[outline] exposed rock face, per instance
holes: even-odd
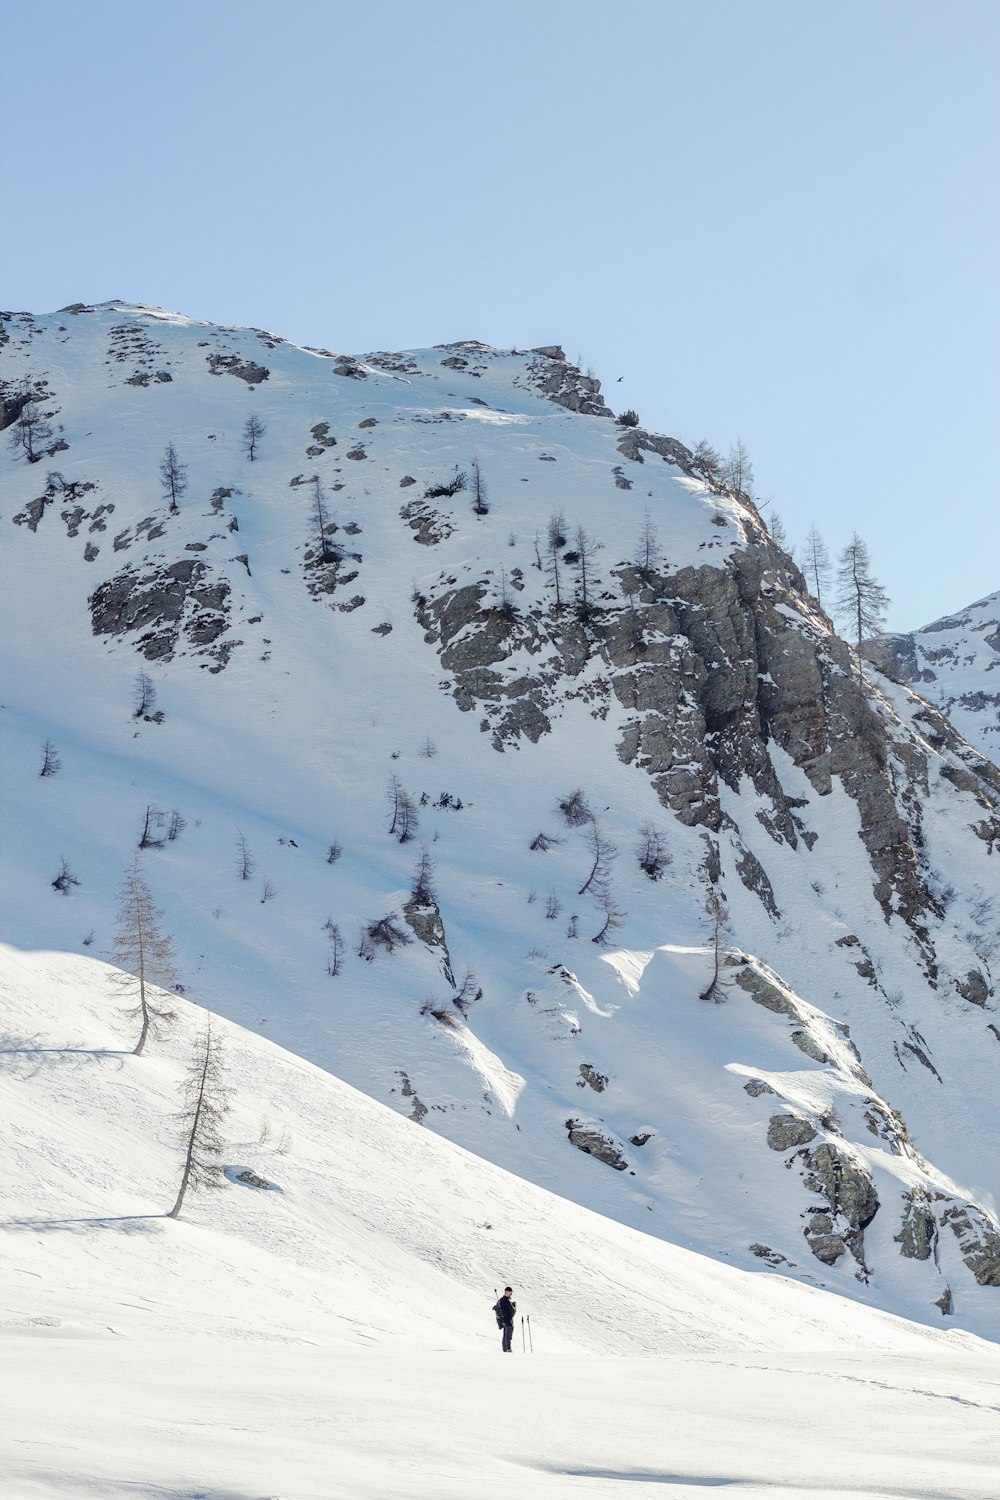
[[[850,1250],[861,1269],[865,1273],[863,1231],[872,1221],[880,1206],[874,1182],[868,1170],[842,1151],[824,1142],[805,1156],[807,1171],[804,1177],[805,1186],[824,1200],[828,1212],[811,1212],[805,1231],[812,1253],[825,1264],[834,1264],[846,1248]]]
[[[207,358],[212,375],[230,374],[252,386],[261,383],[269,378],[269,370],[251,360],[242,360],[236,355],[211,354]]]
[[[956,1204],[943,1211],[941,1222],[949,1225],[958,1240],[963,1258],[980,1285],[1000,1287],[1000,1231],[995,1220],[974,1204]]]
[[[925,1261],[933,1255],[938,1233],[937,1220],[932,1210],[914,1192],[904,1194],[904,1210],[901,1232],[893,1237],[900,1246],[900,1252],[903,1256]]]
[[[560,346],[544,346],[531,351],[540,358],[529,366],[531,383],[540,392],[555,402],[575,412],[598,416],[608,417],[612,415],[600,394],[600,381],[592,376],[584,374],[569,362]]]
[[[812,1190],[822,1193],[833,1211],[841,1215],[853,1229],[863,1230],[872,1221],[880,1206],[871,1175],[844,1153],[825,1142],[809,1155],[808,1162],[813,1177],[806,1182]]]
[[[780,1152],[811,1142],[816,1137],[817,1131],[806,1119],[789,1114],[772,1116],[768,1124],[767,1143],[770,1149]]]
[[[962,997],[973,1004],[983,1008],[993,992],[980,970],[976,969],[970,969],[963,980],[956,980],[956,988]]]
[[[860,683],[849,651],[807,596],[802,575],[761,529],[754,533],[752,517],[743,523],[752,539],[722,562],[660,574],[625,565],[613,570],[614,590],[602,589],[598,606],[581,610],[501,607],[487,581],[442,580],[444,588],[420,599],[416,612],[428,643],[436,646],[460,708],[479,711],[498,751],[523,736],[533,742],[551,729],[552,711],[560,702],[582,698],[596,718],[605,717],[611,696],[627,711],[617,747],[620,758],[647,771],[663,804],[686,824],[718,832],[722,825],[720,786],[751,782],[764,803],[761,819],[774,841],[792,846],[815,841],[779,781],[768,747],[774,741],[802,769],[817,795],[827,795],[837,778],[858,805],[860,835],[872,863],[874,895],[887,917],[898,915],[911,927],[921,947],[928,979],[937,981],[937,959],[927,940],[927,915],[936,909],[918,853],[923,844],[921,799],[928,789],[928,754],[913,737],[889,736],[867,685]],[[1000,839],[1000,771],[974,755],[945,720],[933,725],[950,770],[988,812],[982,837]],[[773,917],[779,914],[762,862],[745,847],[736,868]],[[432,539],[434,522],[416,509],[406,517],[422,539]],[[622,441],[640,442],[642,431],[627,430]]]
[[[175,562],[126,569],[97,587],[90,598],[93,634],[121,635],[136,633],[136,646],[148,660],[171,660],[183,639],[200,654],[213,654],[221,670],[237,642],[221,643],[218,638],[228,629],[230,586],[227,580],[215,577],[206,563],[189,557]]]
[[[628,1162],[612,1139],[604,1135],[595,1127],[571,1118],[565,1122],[570,1142],[585,1154],[593,1155],[619,1172],[628,1169]]]
[[[580,1079],[578,1081],[578,1087],[590,1086],[596,1092],[600,1093],[604,1091],[608,1083],[607,1076],[599,1072],[590,1063],[584,1063],[579,1066]]]
[[[453,973],[443,920],[438,905],[434,899],[419,901],[414,897],[403,904],[403,913],[406,921],[413,931],[417,939],[429,947],[440,951],[443,972],[449,983],[454,984]]]

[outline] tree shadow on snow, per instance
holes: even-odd
[[[132,1055],[129,1049],[67,1047],[40,1046],[34,1038],[8,1036],[0,1037],[0,1067],[23,1078],[32,1078],[44,1068],[53,1065],[81,1065],[88,1062],[95,1063],[113,1059],[117,1061],[118,1069],[122,1068],[122,1059]]]
[[[118,1500],[158,1500],[279,1500],[279,1496],[244,1489],[189,1487],[176,1488],[151,1481],[122,1479],[111,1483],[105,1478],[70,1475],[62,1471],[50,1473],[32,1468],[31,1477],[36,1482],[43,1481],[56,1485],[51,1492],[63,1495],[75,1494],[81,1500],[107,1500],[113,1496]]]
[[[126,1234],[143,1234],[153,1232],[168,1216],[164,1213],[155,1214],[118,1216],[100,1216],[73,1218],[42,1218],[12,1217],[0,1219],[0,1230],[53,1232],[60,1231],[81,1233],[91,1229],[104,1229]]]
[[[604,1469],[564,1469],[559,1471],[568,1477],[597,1478],[621,1482],[633,1482],[649,1484],[680,1485],[695,1487],[716,1487],[743,1486],[746,1480],[729,1477],[704,1477],[695,1475],[658,1472],[628,1471]]]

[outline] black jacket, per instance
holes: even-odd
[[[493,1309],[500,1321],[507,1324],[513,1324],[516,1310],[516,1303],[505,1295],[498,1300]]]

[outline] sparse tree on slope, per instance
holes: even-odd
[[[15,454],[23,452],[29,463],[36,463],[42,456],[41,448],[52,438],[52,429],[42,410],[41,403],[31,384],[30,379],[25,378],[16,394],[22,405],[10,431],[9,446]]]
[[[717,450],[706,440],[702,439],[697,445],[693,454],[694,467],[704,478],[710,487],[714,488],[721,483],[723,468],[723,461]]]
[[[486,485],[482,476],[479,458],[474,456],[471,467],[472,471],[472,510],[476,515],[481,517],[487,514],[489,510],[489,506]]]
[[[639,538],[637,552],[637,565],[641,573],[646,576],[657,570],[661,560],[661,553],[658,540],[657,529],[647,504],[644,514],[644,520]]]
[[[319,561],[325,564],[339,561],[341,555],[332,539],[337,528],[330,515],[326,494],[321,481],[317,475],[313,482],[313,522],[319,546]]]
[[[113,947],[109,959],[121,972],[112,978],[112,984],[136,1002],[126,1011],[128,1018],[140,1020],[140,1035],[132,1053],[140,1055],[150,1034],[158,1037],[176,1016],[150,993],[151,988],[168,989],[174,987],[176,980],[173,940],[162,929],[163,914],[156,906],[142,872],[140,860],[137,853],[126,874],[118,896],[119,902]]]
[[[882,632],[889,600],[886,590],[876,581],[871,572],[870,558],[866,544],[855,531],[851,541],[841,554],[837,574],[838,591],[835,602],[837,613],[847,621],[858,653],[858,671],[860,677],[862,644],[867,639],[878,637]]]
[[[178,501],[188,487],[187,468],[179,460],[174,444],[169,442],[160,465],[161,483],[165,497],[169,497],[171,513],[177,514],[179,510]]]
[[[731,446],[722,476],[723,484],[736,496],[750,496],[753,482],[753,470],[748,451],[740,438]]]
[[[156,699],[156,689],[152,677],[144,670],[140,670],[136,676],[133,687],[134,718],[145,718],[151,715],[155,709]]]
[[[245,421],[241,437],[241,446],[249,461],[255,461],[257,446],[266,432],[266,426],[256,412],[251,412]]]
[[[822,591],[829,588],[831,574],[831,564],[828,550],[817,528],[812,526],[806,538],[803,571],[817,601],[822,608]]]
[[[43,762],[39,774],[42,778],[54,775],[61,769],[61,760],[55,745],[47,738],[43,746]]]
[[[598,582],[596,571],[595,556],[603,544],[596,542],[593,537],[580,525],[576,530],[574,560],[577,577],[576,597],[578,618],[585,623],[593,614],[593,594]]]
[[[555,598],[555,607],[558,612],[562,609],[562,602],[559,553],[566,543],[566,524],[564,512],[560,510],[553,513],[549,520],[547,532],[547,572],[554,586]]]
[[[184,1106],[180,1116],[182,1129],[181,1144],[185,1154],[182,1177],[176,1200],[167,1216],[174,1218],[178,1216],[188,1189],[221,1187],[222,1169],[217,1160],[222,1150],[221,1123],[229,1108],[228,1093],[223,1080],[221,1039],[213,1035],[210,1016],[206,1021],[204,1040],[197,1048],[183,1084]]]
[[[780,513],[772,509],[767,522],[767,529],[771,538],[776,545],[784,551],[789,552],[787,534]]]

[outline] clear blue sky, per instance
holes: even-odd
[[[815,523],[835,551],[858,529],[894,602],[889,625],[909,629],[1000,588],[1000,374],[1000,2],[984,0],[317,0],[0,0],[0,304],[43,313],[75,300],[136,299],[212,320],[268,327],[294,340],[357,353],[476,337],[501,346],[559,342],[598,374],[614,407],[635,406],[645,424],[691,443],[705,436],[723,450],[739,435],[750,450],[759,495],[773,499],[793,544]]]

